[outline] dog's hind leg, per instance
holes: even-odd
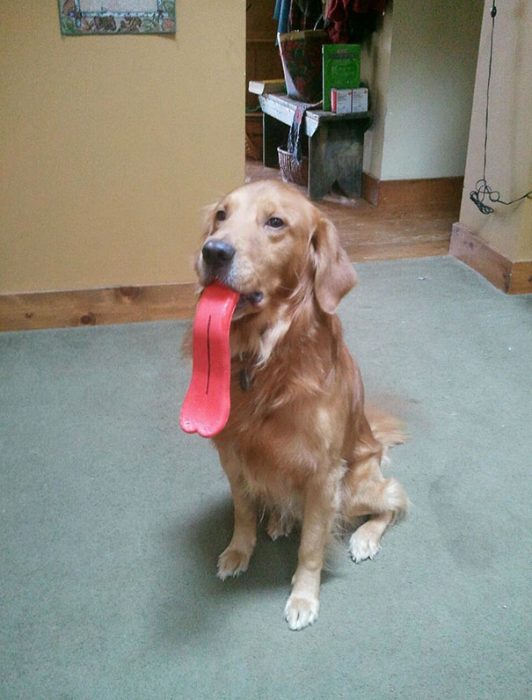
[[[256,544],[256,532],[257,514],[255,504],[246,491],[242,479],[240,465],[238,459],[230,453],[220,450],[220,459],[229,481],[233,500],[234,512],[234,528],[232,538],[228,546],[220,555],[218,561],[218,577],[224,580],[230,576],[236,576],[246,571]]]
[[[384,479],[380,467],[382,449],[377,444],[373,447],[364,446],[363,450],[366,454],[359,454],[358,458],[350,467],[344,483],[343,506],[342,510],[344,519],[349,520],[362,516],[370,516],[368,520],[357,528],[350,538],[349,549],[352,559],[357,563],[366,559],[373,559],[380,549],[381,538],[390,524],[405,514],[408,508],[408,498],[400,483],[394,478]]]
[[[281,512],[274,508],[270,513],[267,525],[267,532],[270,538],[274,541],[279,538],[289,536],[294,526],[294,520],[290,513]]]

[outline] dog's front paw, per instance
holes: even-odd
[[[291,595],[288,599],[285,609],[285,618],[291,630],[300,630],[312,624],[317,619],[319,610],[319,599],[312,597],[307,597]]]
[[[231,576],[235,577],[247,570],[251,556],[251,554],[234,548],[230,546],[219,556],[217,575],[222,581]]]
[[[373,560],[381,549],[380,544],[369,537],[355,531],[352,535],[349,542],[349,551],[352,559],[356,564],[368,559]]]

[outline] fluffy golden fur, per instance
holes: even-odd
[[[356,283],[356,274],[339,242],[335,227],[296,189],[279,182],[267,181],[246,185],[230,193],[208,212],[203,246],[195,265],[201,287],[216,279],[241,293],[241,301],[233,318],[230,337],[232,359],[231,412],[228,423],[214,441],[231,487],[234,504],[234,534],[218,561],[218,575],[223,579],[246,571],[254,549],[258,515],[268,513],[267,530],[272,539],[288,534],[296,522],[301,523],[301,538],[297,565],[284,615],[291,629],[300,629],[314,622],[318,615],[320,579],[326,546],[338,519],[345,523],[359,516],[369,516],[350,538],[349,549],[354,562],[374,557],[380,547],[380,539],[388,525],[407,510],[407,497],[397,480],[382,476],[380,466],[387,446],[403,440],[396,422],[385,417],[369,421],[364,408],[364,391],[360,373],[343,340],[341,325],[335,311],[339,301]]]

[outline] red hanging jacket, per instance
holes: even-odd
[[[331,0],[325,18],[328,22],[327,30],[330,38],[333,43],[349,43],[351,36],[351,23],[355,15],[383,14],[386,6],[386,0]]]

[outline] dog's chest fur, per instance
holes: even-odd
[[[264,502],[293,511],[308,478],[319,470],[338,465],[342,459],[342,442],[339,438],[338,422],[346,424],[348,418],[344,408],[351,403],[341,396],[349,385],[339,386],[339,377],[345,376],[347,359],[339,329],[333,334],[330,324],[309,329],[308,323],[303,335],[294,323],[277,343],[266,363],[257,365],[251,352],[238,352],[232,359],[231,414],[226,428],[214,441],[219,448],[232,450],[241,464],[241,475],[249,492]]]

